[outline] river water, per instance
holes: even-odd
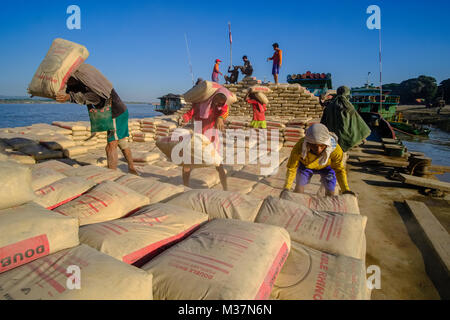
[[[17,127],[28,126],[35,123],[46,123],[50,124],[54,121],[89,121],[88,115],[86,107],[73,104],[0,104],[0,128]],[[409,150],[422,152],[432,159],[432,164],[450,166],[450,133],[442,131],[436,128],[433,128],[428,138],[418,138],[396,133]],[[148,118],[160,115],[162,114],[154,111],[155,106],[147,104],[128,104],[130,118]],[[450,182],[450,173],[442,175],[436,175],[440,180]]]
[[[431,132],[428,137],[414,137],[396,132],[397,138],[401,139],[406,147],[408,148],[408,151],[415,151],[422,152],[428,157],[432,158],[432,164],[450,166],[450,133],[440,130],[436,128],[430,128]],[[442,181],[450,182],[450,172],[442,175],[436,175],[437,178]]]

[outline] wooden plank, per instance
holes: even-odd
[[[408,161],[397,160],[393,160],[386,157],[382,158],[381,157],[377,158],[364,158],[363,157],[359,158],[359,163],[366,163],[368,164],[373,163],[376,165],[380,165],[388,167],[403,168],[404,168],[408,167],[409,163]]]
[[[407,200],[405,202],[411,213],[418,222],[431,246],[435,251],[437,255],[446,269],[447,274],[450,269],[450,235],[440,223],[426,205],[422,202]]]
[[[403,179],[404,184],[405,183],[423,187],[445,191],[450,191],[450,183],[445,182],[437,180],[430,179],[418,177],[400,173],[400,175]]]
[[[436,171],[440,172],[449,173],[450,171],[450,166],[433,165],[431,165],[429,169],[432,171]]]

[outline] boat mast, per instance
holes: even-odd
[[[192,82],[193,86],[195,85],[193,72],[191,60],[189,48],[188,44],[187,35],[185,32],[186,49],[187,47],[188,60],[190,68],[191,78],[192,76]]]
[[[379,54],[380,72],[380,112],[382,109],[382,95],[383,97],[382,90],[382,43],[381,38],[381,27],[380,25],[379,32]]]

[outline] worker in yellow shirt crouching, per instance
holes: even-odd
[[[337,143],[338,139],[334,133],[330,133],[326,126],[319,124],[315,124],[307,129],[305,138],[301,139],[294,147],[291,153],[287,167],[287,172],[284,190],[290,191],[294,180],[296,180],[295,193],[304,193],[305,186],[310,183],[311,178],[315,174],[320,174],[322,184],[326,190],[326,196],[332,196],[335,192],[336,182],[338,182],[343,193],[346,194],[354,194],[348,186],[347,177],[343,160],[343,152],[341,148]]]

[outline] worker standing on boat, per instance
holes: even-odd
[[[279,73],[282,63],[282,51],[279,47],[278,43],[275,43],[272,45],[274,50],[275,51],[273,56],[270,58],[268,58],[268,61],[273,60],[273,64],[272,73],[274,77],[275,84],[278,84],[278,77]]]
[[[335,194],[336,181],[338,182],[341,189],[344,194],[354,194],[349,187],[343,159],[343,152],[337,141],[337,137],[332,133],[322,124],[315,124],[307,129],[305,138],[301,139],[294,147],[291,153],[287,166],[286,180],[283,192],[291,190],[294,180],[296,180],[295,193],[304,193],[305,186],[310,183],[311,178],[315,174],[320,174],[322,184],[325,188],[327,197]]]
[[[114,89],[112,84],[93,66],[86,64],[82,64],[77,71],[74,72],[67,82],[66,91],[60,91],[56,97],[57,101],[63,103],[67,101],[87,106],[90,113],[96,113],[104,118],[98,121],[111,122],[111,129],[107,131],[107,142],[106,151],[108,164],[108,168],[116,170],[118,161],[117,147],[120,148],[128,164],[129,173],[138,175],[135,168],[130,148],[127,139],[129,137],[128,122],[129,116],[127,107],[122,101]],[[91,118],[91,130],[94,125]]]
[[[350,90],[347,86],[342,86],[337,89],[337,95],[325,108],[321,119],[321,123],[326,126],[328,130],[336,134],[338,138],[338,142],[343,151],[346,152],[353,147],[359,144],[371,134],[371,130],[356,110],[349,100],[350,94]]]
[[[223,75],[219,70],[219,66],[222,61],[220,59],[216,59],[215,62],[214,69],[213,67],[212,80],[214,82],[219,83],[219,74],[222,75]]]

